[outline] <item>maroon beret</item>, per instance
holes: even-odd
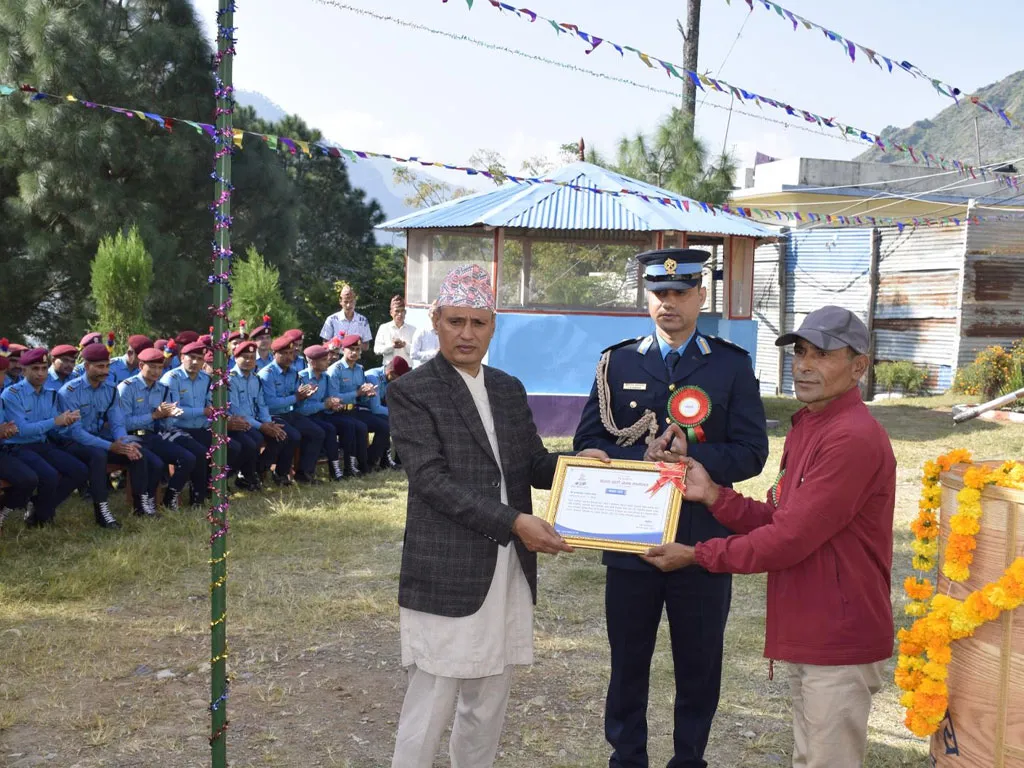
[[[141,334],[137,334],[129,337],[128,342],[128,347],[137,354],[143,350],[153,347],[153,343],[149,337]]]
[[[29,349],[27,346],[15,343],[11,343],[8,348],[9,352],[9,357],[16,361],[25,351]]]
[[[304,357],[308,360],[318,360],[326,357],[328,353],[327,349],[321,345],[317,344],[305,348],[303,352]]]
[[[138,353],[138,358],[141,363],[164,363],[165,358],[163,352],[159,349],[154,347],[145,349]]]
[[[10,366],[10,362],[7,356],[0,355],[0,371],[6,371]]]
[[[361,337],[357,334],[348,334],[342,338],[341,343],[342,348],[348,348],[357,345],[361,343]]]
[[[183,348],[181,352],[182,355],[204,354],[208,349],[206,345],[200,341],[193,341],[193,342],[186,344]]]
[[[277,338],[272,343],[271,347],[274,352],[279,352],[288,349],[294,342],[294,340],[286,335]]]
[[[66,344],[61,344],[54,347],[50,352],[50,356],[53,358],[67,356],[73,356],[77,357],[79,349],[72,345]]]
[[[291,341],[295,342],[303,338],[304,335],[302,331],[298,329],[290,329],[284,332],[283,337],[291,339]]]
[[[243,354],[250,352],[256,353],[258,346],[254,341],[245,340],[247,341],[242,341],[236,345],[233,352],[233,356],[236,358]]]
[[[20,364],[25,367],[45,362],[48,354],[48,350],[44,348],[33,348],[23,352],[20,358]]]
[[[183,330],[177,334],[174,340],[180,347],[194,342],[199,339],[199,334],[192,330]]]
[[[212,334],[205,334],[198,338],[199,342],[209,347],[211,347],[213,343],[213,339]]]
[[[228,341],[231,342],[246,338],[246,334],[244,332],[237,330],[233,330],[228,336]]]
[[[102,343],[102,335],[98,332],[91,332],[83,336],[79,345],[82,348],[90,344],[97,343]]]
[[[168,344],[168,340],[162,339],[156,339],[153,344],[153,348],[162,351],[166,348]]]
[[[267,325],[262,325],[253,330],[249,335],[251,339],[255,339],[259,337],[267,335],[268,336],[272,334],[271,328]]]
[[[82,350],[82,357],[85,362],[95,363],[98,362],[107,362],[111,359],[109,349],[103,344],[97,343],[88,345]]]
[[[388,366],[395,375],[397,377],[407,373],[410,369],[408,362],[403,357],[397,356],[392,359]]]

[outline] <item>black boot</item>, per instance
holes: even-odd
[[[104,501],[102,502],[94,502],[94,517],[96,522],[100,527],[108,529],[117,529],[121,528],[121,524],[117,521],[111,512],[109,506],[109,502]]]
[[[394,459],[392,455],[392,451],[389,449],[382,458],[381,463],[382,468],[387,469],[396,470],[400,468],[400,466]]]
[[[169,488],[165,492],[163,498],[162,506],[170,511],[177,512],[179,509],[179,502],[180,490],[173,490]]]
[[[330,481],[339,481],[343,480],[345,476],[341,466],[341,460],[334,460],[329,462],[329,470],[328,477]]]
[[[290,486],[295,484],[290,475],[280,475],[275,472],[273,475],[273,480],[276,485],[281,486]]]
[[[349,477],[358,478],[363,474],[359,468],[357,458],[351,456],[346,458],[346,473]]]
[[[322,482],[314,475],[308,475],[303,472],[295,472],[295,481],[303,485],[318,485]]]
[[[147,493],[145,494],[137,494],[133,495],[134,514],[139,517],[158,518],[160,515],[156,508],[155,500]]]
[[[12,510],[6,507],[0,507],[0,535],[2,535],[3,528],[4,522]]]

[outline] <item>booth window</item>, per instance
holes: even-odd
[[[501,309],[572,310],[593,310],[601,312],[634,312],[643,310],[643,292],[638,281],[639,267],[635,255],[649,247],[647,242],[623,243],[572,242],[513,237],[505,235],[499,265],[498,305]]]
[[[494,248],[494,233],[483,233],[479,236],[462,234],[451,235],[419,230],[409,230],[407,245],[407,303],[428,305],[436,298],[442,281],[451,270],[459,266],[476,264],[491,275],[492,271]]]

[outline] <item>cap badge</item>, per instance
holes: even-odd
[[[665,260],[664,265],[667,274],[673,275],[676,274],[677,262],[670,258]]]

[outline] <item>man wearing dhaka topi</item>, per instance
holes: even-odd
[[[521,382],[505,372],[481,364],[495,330],[495,301],[487,272],[471,264],[451,271],[441,286],[433,319],[440,346],[437,356],[389,385],[388,393],[392,436],[409,480],[407,518],[399,588],[402,663],[408,674],[408,686],[398,726],[392,768],[431,768],[444,731],[455,714],[448,750],[452,768],[487,768],[494,763],[508,700],[513,666],[533,663],[533,612],[537,587],[537,552],[552,554],[572,550],[546,521],[532,515],[531,487],[550,489],[558,456],[547,451],[538,436]],[[607,460],[605,452],[593,448],[578,455]]]

